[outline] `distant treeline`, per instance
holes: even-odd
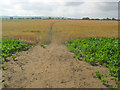
[[[60,20],[119,20],[115,18],[107,18],[109,17],[101,19],[99,18],[94,18],[84,17],[81,19],[70,18],[60,17],[10,17],[8,18],[2,18],[5,19],[38,19],[51,20],[49,19],[53,20],[57,20],[55,19]]]
[[[105,18],[101,19],[97,18],[93,19],[94,18],[90,19],[89,17],[85,17],[81,19],[84,20],[119,20],[115,18]]]

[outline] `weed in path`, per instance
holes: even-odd
[[[41,44],[39,45],[43,48],[45,48],[47,47],[43,44]]]

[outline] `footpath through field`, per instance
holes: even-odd
[[[11,61],[6,63],[5,63],[8,69],[5,71],[3,71],[3,79],[5,79],[5,83],[9,86],[7,87],[13,88],[17,87],[18,88],[54,88],[105,88],[105,87],[99,79],[95,78],[95,72],[98,70],[102,71],[104,74],[108,74],[108,70],[106,68],[98,66],[92,66],[89,64],[82,61],[76,60],[78,59],[73,58],[73,53],[69,52],[66,47],[65,45],[53,42],[53,36],[52,29],[54,25],[53,23],[50,28],[50,32],[49,33],[51,40],[51,44],[46,47],[47,48],[43,48],[39,45],[36,45],[36,46],[32,48],[27,51],[23,51],[19,53],[22,54],[16,59],[19,61],[13,62],[11,57],[10,57],[7,59]]]

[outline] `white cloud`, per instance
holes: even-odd
[[[117,4],[118,0],[90,0],[92,1],[84,0],[18,0],[20,1],[14,0],[1,0],[0,7],[0,15],[4,15],[7,16],[9,15],[14,16],[18,16],[22,15],[27,16],[31,15],[38,16],[58,16],[71,17],[80,18],[84,16],[95,17],[95,18],[98,17],[102,18],[103,17],[113,17],[117,18],[118,17],[117,14]],[[103,3],[100,3],[101,2]],[[110,2],[112,3],[109,3]],[[114,3],[115,2],[117,3]]]

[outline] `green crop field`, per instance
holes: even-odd
[[[12,54],[14,54],[16,52],[24,50],[28,50],[29,49],[31,45],[25,44],[27,43],[22,42],[19,40],[15,40],[5,39],[0,40],[3,42],[0,42],[0,46],[1,44],[2,48],[0,48],[2,51],[2,55],[1,55],[3,59],[4,57],[4,61],[5,61],[7,57],[12,56]]]
[[[81,57],[85,58],[84,59],[84,61],[88,62],[92,65],[101,64],[99,65],[104,65],[104,66],[109,68],[110,75],[117,77],[118,77],[118,66],[120,62],[119,59],[118,43],[118,39],[112,38],[88,38],[83,40],[77,39],[72,41],[68,41],[66,44],[69,50],[73,52],[78,59]]]

